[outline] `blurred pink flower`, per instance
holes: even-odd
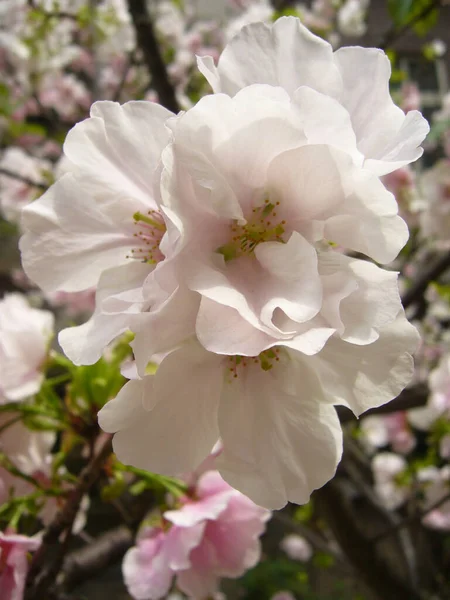
[[[128,551],[123,562],[123,575],[130,594],[137,600],[158,600],[169,592],[173,577],[177,578],[176,585],[183,592],[199,600],[216,593],[220,577],[238,577],[258,562],[260,555],[259,537],[263,532],[270,513],[257,505],[224,482],[217,471],[208,471],[201,476],[189,497],[181,498],[179,507],[165,512],[160,525],[145,528],[138,537],[136,546]]]
[[[22,600],[28,568],[28,552],[37,550],[41,542],[37,537],[30,538],[25,536],[12,533],[6,533],[0,532],[0,587],[2,600]]]

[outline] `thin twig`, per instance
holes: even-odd
[[[26,184],[46,191],[49,188],[46,184],[32,180],[32,179],[14,172],[6,168],[0,167],[0,175],[6,176],[19,181]]]
[[[175,90],[169,79],[166,67],[154,29],[153,24],[147,9],[147,5],[145,0],[128,0],[128,6],[134,25],[136,32],[137,42],[142,52],[144,60],[150,73],[152,79],[151,83],[158,95],[159,102],[169,110],[175,113],[179,112],[180,108],[175,94]]]

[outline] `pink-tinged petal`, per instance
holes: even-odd
[[[165,511],[164,517],[178,527],[192,527],[206,520],[214,520],[218,518],[221,513],[225,510],[231,497],[237,492],[228,486],[228,489],[212,496],[208,496],[200,500],[187,503],[180,509],[171,511]]]
[[[244,367],[238,373],[238,378],[231,378],[224,386],[219,413],[219,426],[224,448],[217,462],[220,473],[228,483],[248,496],[259,505],[269,508],[281,508],[288,500],[301,504],[307,502],[312,491],[323,485],[333,476],[342,453],[342,434],[338,418],[333,407],[326,405],[322,387],[315,373],[303,364],[296,356],[281,355],[281,361],[268,371],[263,371],[258,364]]]
[[[99,425],[107,433],[126,432],[131,429],[138,423],[147,418],[147,413],[144,408],[144,401],[148,403],[148,398],[152,391],[153,379],[148,377],[143,380],[131,380],[122,388],[116,398],[111,400],[99,411],[98,416]]]
[[[169,475],[176,475],[193,470],[206,458],[219,438],[217,423],[217,408],[222,382],[222,370],[220,358],[207,352],[196,343],[189,343],[165,357],[161,363],[155,375],[146,377],[142,380],[129,382],[121,391],[116,399],[126,402],[126,398],[136,394],[143,398],[144,408],[140,417],[125,428],[121,428],[119,420],[113,412],[114,406],[110,409],[110,417],[105,425],[109,402],[99,413],[100,425],[109,431],[117,430],[114,440],[114,449],[120,461],[154,472]]]
[[[401,312],[394,322],[379,330],[379,338],[374,342],[365,346],[351,344],[334,337],[330,339],[320,354],[306,359],[311,367],[316,370],[325,392],[334,403],[348,406],[357,416],[369,409],[382,405],[396,397],[410,381],[414,367],[411,354],[416,350],[419,339],[416,329],[409,323]]]
[[[68,291],[78,291],[95,286],[103,270],[128,262],[127,256],[134,245],[133,233],[134,229],[133,213],[145,210],[141,203],[120,195],[117,190],[110,192],[95,181],[87,178],[78,178],[70,173],[62,177],[40,198],[24,209],[22,216],[22,225],[24,232],[20,242],[24,270],[30,278],[47,291],[61,290]]]
[[[196,562],[197,568],[193,567],[189,569],[179,572],[177,578],[177,587],[189,597],[204,600],[213,596],[214,593],[218,591],[219,577],[209,568],[210,554],[212,550],[203,545],[191,552],[191,560]]]
[[[351,343],[364,345],[372,343],[379,337],[378,330],[394,321],[398,315],[401,305],[397,282],[397,273],[381,269],[372,263],[365,261],[349,258],[341,254],[331,251],[320,254],[320,271],[330,287],[332,278],[337,288],[328,288],[322,314],[328,315],[329,322],[336,328],[342,339]]]
[[[68,133],[64,146],[65,155],[79,168],[80,172],[103,181],[118,192],[125,192],[145,204],[150,204],[153,196],[153,182],[152,175],[159,161],[161,152],[169,141],[169,133],[164,124],[173,114],[159,104],[141,101],[134,101],[121,105],[114,102],[102,101],[94,103],[91,109],[91,117],[78,124]]]
[[[204,296],[201,301],[196,324],[196,331],[199,341],[207,350],[219,354],[254,356],[277,343],[277,339],[255,327],[243,318],[236,309],[222,305]]]
[[[298,323],[302,323],[316,316],[320,309],[322,301],[322,289],[317,267],[317,254],[315,248],[310,244],[297,232],[293,232],[286,244],[275,242],[267,242],[259,244],[255,250],[256,258],[269,275],[273,289],[265,290],[265,296],[272,296],[264,304],[261,311],[261,319],[266,326],[272,325],[273,314],[276,308],[282,309],[288,317]]]
[[[381,263],[388,263],[394,260],[407,241],[409,236],[407,224],[397,214],[398,207],[393,195],[385,189],[379,178],[368,171],[360,170],[350,170],[347,175],[346,185],[351,186],[351,191],[337,214],[331,216],[326,220],[324,234],[327,239],[339,245],[367,255]]]
[[[129,592],[135,600],[159,600],[166,596],[170,588],[173,574],[168,563],[165,548],[166,539],[164,533],[156,530],[147,537],[139,542],[138,545],[128,550],[123,560],[122,569],[124,580]]]
[[[155,277],[150,277],[146,284],[151,283],[154,296],[151,300],[149,312],[143,312],[134,318],[131,328],[135,333],[135,337],[131,345],[135,355],[139,374],[144,375],[147,364],[152,361],[153,355],[173,349],[194,335],[196,317],[200,301],[200,296],[185,287],[179,287],[175,280],[174,285],[178,286],[171,292],[160,287],[155,272]]]
[[[215,571],[222,577],[239,577],[247,570],[253,567],[259,561],[261,554],[261,547],[259,539],[265,529],[265,523],[270,517],[270,512],[256,505],[249,498],[237,492],[229,501],[226,509],[217,521],[207,522],[205,536],[215,549],[217,565]],[[192,562],[195,566],[195,555]]]
[[[268,169],[268,185],[274,196],[281,203],[278,212],[283,214],[287,228],[292,229],[301,228],[303,223],[313,219],[319,219],[329,214],[345,198],[340,171],[342,162],[350,164],[350,157],[332,150],[329,146],[321,145],[311,145],[284,152],[274,159]]]
[[[96,293],[96,310],[90,319],[82,325],[62,330],[58,336],[59,342],[65,353],[75,364],[92,364],[99,360],[105,347],[118,336],[130,328],[131,314],[139,311],[140,305],[131,305],[126,309],[116,314],[102,312],[102,305],[107,299],[113,297],[124,290],[140,289],[145,278],[153,267],[145,263],[135,262],[107,270],[101,275]]]
[[[303,128],[309,144],[326,144],[334,147],[351,156],[356,165],[362,166],[364,158],[357,146],[357,141],[349,113],[337,100],[327,95],[319,93],[315,89],[303,86],[296,90],[293,96],[295,105],[297,105],[301,115]]]
[[[341,84],[341,78],[332,58],[332,48],[327,42],[314,35],[295,18],[285,17],[279,19],[273,24],[255,23],[245,27],[231,40],[221,55],[216,69],[211,60],[198,58],[198,68],[208,80],[215,92],[224,92],[232,96],[243,87],[256,83],[264,83],[275,86],[280,86],[292,93],[299,87],[304,85],[332,95],[337,94]]]
[[[173,524],[167,534],[165,545],[165,551],[167,558],[167,562],[172,570],[177,572],[191,567],[191,552],[202,543],[205,527],[205,522],[199,521],[188,525],[180,527]],[[167,512],[163,514],[166,517]],[[171,512],[178,512],[176,511],[168,511]]]
[[[390,60],[381,50],[355,47],[346,47],[338,50],[334,55],[343,80],[343,86],[340,101],[350,114],[358,142],[358,147],[368,160],[366,166],[379,176],[388,173],[417,159],[423,153],[419,147],[429,130],[426,120],[416,111],[412,111],[405,116],[402,110],[393,104],[389,90],[389,80],[391,73]]]

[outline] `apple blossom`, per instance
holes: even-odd
[[[418,470],[417,476],[417,480],[424,490],[424,498],[422,502],[424,511],[428,511],[423,518],[422,522],[429,527],[434,529],[450,531],[450,500],[444,501],[449,495],[450,491],[450,466],[447,465],[441,468],[434,466],[426,467]],[[433,508],[435,503],[443,502],[437,507]]]
[[[406,116],[401,109],[394,105],[389,92],[390,63],[383,51],[371,48],[345,47],[333,52],[330,44],[308,31],[295,17],[283,17],[271,25],[256,23],[243,28],[229,43],[224,50],[216,67],[211,57],[198,58],[198,67],[215,91],[233,95],[246,86],[257,83],[283,87],[293,98],[299,98],[300,114],[313,106],[317,112],[317,121],[326,114],[328,118],[322,123],[328,134],[322,141],[341,148],[343,141],[340,136],[332,139],[331,130],[337,128],[347,131],[346,141],[352,136],[366,168],[379,175],[386,174],[419,158],[423,152],[419,147],[429,129],[428,124],[418,111],[410,111]]]
[[[258,562],[260,554],[259,537],[263,532],[270,513],[254,504],[247,498],[226,484],[215,470],[202,474],[187,496],[178,499],[174,508],[164,512],[159,523],[144,528],[138,536],[137,545],[128,551],[123,561],[123,571],[125,582],[132,597],[138,600],[157,600],[166,596],[175,576],[177,587],[191,597],[199,600],[211,597],[216,591],[220,577],[238,577]]]
[[[47,356],[50,339],[53,334],[54,318],[51,312],[30,307],[25,297],[16,293],[6,295],[4,299],[0,301],[0,404],[20,401],[38,392],[40,388],[44,378],[41,368]]]

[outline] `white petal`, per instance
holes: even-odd
[[[206,457],[211,451],[219,436],[217,424],[217,406],[221,389],[222,371],[220,360],[214,355],[208,354],[196,344],[188,344],[164,358],[155,375],[136,382],[129,382],[121,392],[133,384],[133,393],[140,384],[141,395],[145,395],[143,412],[140,418],[125,429],[119,430],[114,439],[114,449],[121,462],[154,472],[169,475],[177,475],[194,470]],[[105,422],[99,421],[102,427]]]
[[[22,223],[25,233],[20,242],[24,269],[30,278],[47,291],[61,290],[68,291],[77,291],[94,287],[103,270],[130,261],[126,258],[133,244],[133,214],[138,210],[142,210],[141,204],[135,204],[131,198],[121,199],[110,195],[95,182],[91,180],[75,178],[73,174],[67,174],[60,179],[40,198],[24,209],[22,215],[23,219]]]
[[[332,50],[329,44],[309,31],[297,18],[285,17],[279,19],[272,25],[261,23],[254,23],[243,28],[227,45],[220,58],[217,68],[214,68],[210,60],[199,59],[199,68],[216,92],[221,91],[233,96],[240,89],[255,83],[265,83],[275,86],[279,85],[291,93],[300,86],[304,85],[331,94],[336,94],[341,84],[339,73],[332,59]]]
[[[383,51],[371,48],[346,47],[338,50],[334,55],[343,80],[342,94],[340,100],[351,116],[353,127],[357,138],[359,150],[370,160],[366,165],[378,175],[386,174],[417,159],[422,152],[417,147],[423,140],[429,129],[425,119],[418,113],[406,117],[401,109],[394,105],[389,90],[389,80],[391,73],[390,61]]]
[[[129,329],[131,320],[130,311],[134,313],[133,306],[115,314],[110,312],[104,313],[102,309],[103,303],[123,290],[129,290],[135,287],[141,286],[152,267],[146,263],[132,262],[132,263],[105,271],[100,278],[96,294],[96,310],[87,322],[77,327],[66,328],[59,333],[58,340],[66,355],[77,365],[93,364],[100,358],[105,347],[118,336]],[[136,306],[134,310],[138,311],[140,306]]]
[[[64,146],[64,152],[73,164],[77,165],[82,173],[103,181],[115,189],[129,194],[146,204],[152,196],[153,181],[152,175],[158,163],[162,150],[169,142],[169,133],[165,126],[167,119],[173,116],[171,112],[156,103],[140,101],[129,102],[123,105],[108,101],[95,102],[91,109],[91,117],[78,124],[68,133]]]
[[[378,340],[366,346],[355,345],[335,338],[330,339],[320,354],[304,358],[316,370],[324,388],[334,403],[348,406],[357,416],[369,409],[383,405],[397,396],[411,380],[414,368],[412,354],[415,350],[420,339],[416,330],[401,313],[395,322],[380,330]]]
[[[224,449],[217,462],[218,468],[225,480],[248,496],[257,504],[273,509],[282,508],[288,500],[302,505],[307,502],[312,491],[324,485],[334,474],[342,452],[342,432],[335,410],[323,403],[323,394],[320,383],[315,374],[295,359],[290,359],[286,369],[275,366],[269,371],[264,371],[257,365],[252,365],[239,372],[238,376],[225,384],[219,410],[219,426]]]

